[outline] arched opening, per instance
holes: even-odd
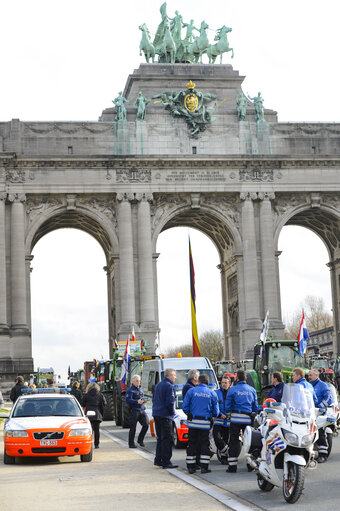
[[[331,251],[321,237],[314,232],[306,224],[305,218],[301,214],[294,218],[297,225],[288,225],[283,228],[280,234],[278,248],[282,253],[279,258],[280,270],[280,281],[282,314],[284,325],[292,325],[300,310],[302,316],[302,308],[308,307],[308,297],[314,297],[322,300],[325,314],[333,315],[331,276],[329,265]],[[321,352],[330,352],[334,353],[336,341],[333,326],[329,325],[329,331],[321,333],[323,327],[315,331],[313,323],[306,324],[311,336],[309,344],[311,349],[314,344],[319,352],[321,342],[325,340],[325,336],[332,341],[332,347],[325,343],[325,349],[321,348]],[[314,218],[314,222],[318,224],[318,219]],[[327,230],[327,224],[325,224],[325,233]],[[321,232],[321,223],[318,228]]]
[[[206,235],[196,229],[184,227],[174,227],[161,233],[157,241],[157,251],[160,255],[157,263],[158,285],[159,323],[161,328],[160,339],[161,348],[164,353],[170,348],[192,343],[190,296],[189,254],[188,239],[190,238],[195,274],[196,306],[196,313],[198,332],[199,337],[204,332],[208,330],[216,330],[223,331],[223,321],[220,271],[217,267],[220,263],[220,257],[214,244]]]
[[[61,376],[63,382],[67,382],[68,365],[73,371],[81,368],[84,361],[94,358],[109,358],[108,332],[107,277],[103,269],[106,264],[106,257],[100,244],[90,235],[78,229],[70,228],[58,229],[41,236],[31,252],[34,257],[32,262],[31,285],[32,342],[35,371],[38,367],[53,367],[56,374]]]

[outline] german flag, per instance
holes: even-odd
[[[200,357],[201,355],[197,329],[196,315],[195,294],[195,277],[194,268],[191,249],[190,236],[189,239],[189,256],[190,278],[191,302],[191,307],[192,329],[193,357]]]

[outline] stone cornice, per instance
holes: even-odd
[[[172,169],[177,168],[204,169],[211,168],[243,170],[252,169],[279,169],[318,167],[340,167],[340,157],[336,156],[314,157],[286,157],[282,156],[272,157],[247,156],[243,158],[238,155],[232,156],[228,155],[214,156],[204,155],[198,157],[190,155],[177,157],[165,156],[146,156],[128,157],[102,156],[78,157],[52,157],[48,158],[38,157],[17,157],[13,154],[0,154],[0,165],[4,166],[6,170],[17,169],[102,169],[108,170],[131,169]]]

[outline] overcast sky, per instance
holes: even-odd
[[[145,23],[154,34],[160,21],[160,1],[126,0],[120,3],[112,0],[89,1],[85,0],[12,0],[1,4],[2,27],[0,33],[2,75],[0,101],[0,122],[18,118],[23,121],[34,120],[97,120],[103,109],[112,106],[112,100],[124,87],[127,77],[143,60],[139,56],[140,24]],[[198,26],[203,19],[209,24],[211,41],[215,31],[224,24],[233,28],[228,40],[235,52],[235,59],[225,56],[224,60],[245,76],[243,90],[253,96],[260,91],[265,101],[265,107],[278,111],[279,121],[303,121],[340,122],[339,81],[339,39],[340,5],[337,0],[257,0],[201,0],[191,1],[168,0],[168,13],[172,18],[177,8],[186,22],[193,18]],[[107,357],[107,316],[105,258],[101,247],[89,236],[79,231],[54,231],[40,240],[34,250],[32,281],[33,350],[35,367],[52,366],[64,377],[68,364],[75,370],[87,359]],[[179,228],[161,233],[156,251],[160,252],[158,264],[159,303],[162,349],[191,340],[188,263],[187,230]],[[323,297],[329,311],[331,308],[327,251],[321,241],[309,231],[288,227],[283,230],[279,240],[283,316],[287,316],[301,304],[308,293]],[[222,329],[221,298],[217,252],[210,240],[196,231],[190,231],[196,275],[197,315],[199,333],[211,328]]]

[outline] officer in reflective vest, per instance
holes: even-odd
[[[199,376],[199,385],[187,391],[184,399],[182,409],[187,415],[188,419],[187,424],[189,429],[186,461],[188,472],[192,474],[196,472],[196,455],[200,452],[200,459],[201,473],[206,473],[210,472],[209,468],[210,454],[209,434],[212,418],[220,415],[216,393],[208,387],[209,379],[207,375],[203,374]]]
[[[257,395],[255,389],[246,383],[246,372],[243,370],[237,370],[236,384],[228,390],[225,410],[230,418],[230,437],[229,444],[228,467],[227,472],[237,472],[237,463],[241,448],[241,443],[239,439],[240,432],[244,430],[246,426],[252,424],[252,418],[258,410]]]

